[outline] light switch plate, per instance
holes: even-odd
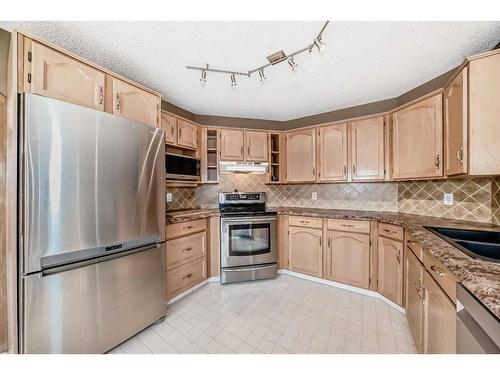
[[[172,193],[166,193],[166,202],[172,202]]]
[[[453,193],[444,193],[443,200],[443,204],[446,205],[453,205],[454,203],[454,198]]]
[[[317,192],[312,192],[311,197],[312,200],[317,200]]]

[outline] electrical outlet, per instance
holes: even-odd
[[[312,192],[311,197],[312,200],[317,200],[317,192]]]
[[[172,202],[172,193],[166,193],[166,202]]]
[[[454,203],[454,198],[453,193],[444,193],[443,200],[443,204],[446,205],[453,205]]]

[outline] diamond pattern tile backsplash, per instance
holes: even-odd
[[[217,208],[218,192],[236,190],[243,191],[263,191],[267,193],[268,204],[271,208],[281,206],[342,209],[389,211],[485,222],[492,222],[500,225],[500,177],[476,177],[454,178],[443,180],[434,180],[370,183],[303,184],[277,185],[266,185],[268,175],[230,174],[221,174],[219,185],[203,185],[197,188],[167,188],[173,195],[173,201],[167,204],[167,210],[174,210],[196,208]],[[454,194],[454,203],[451,207],[442,204],[444,192]],[[311,192],[317,192],[318,200],[311,200]]]

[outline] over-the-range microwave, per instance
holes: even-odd
[[[170,153],[165,153],[166,177],[167,179],[186,180],[190,180],[197,181],[200,177],[200,159],[183,155],[179,155]]]

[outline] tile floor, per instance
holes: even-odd
[[[415,353],[415,348],[405,316],[381,300],[333,287],[281,274],[277,279],[271,280],[225,285],[209,283],[169,307],[166,320],[150,327],[114,349],[109,353],[242,353],[399,353]]]

